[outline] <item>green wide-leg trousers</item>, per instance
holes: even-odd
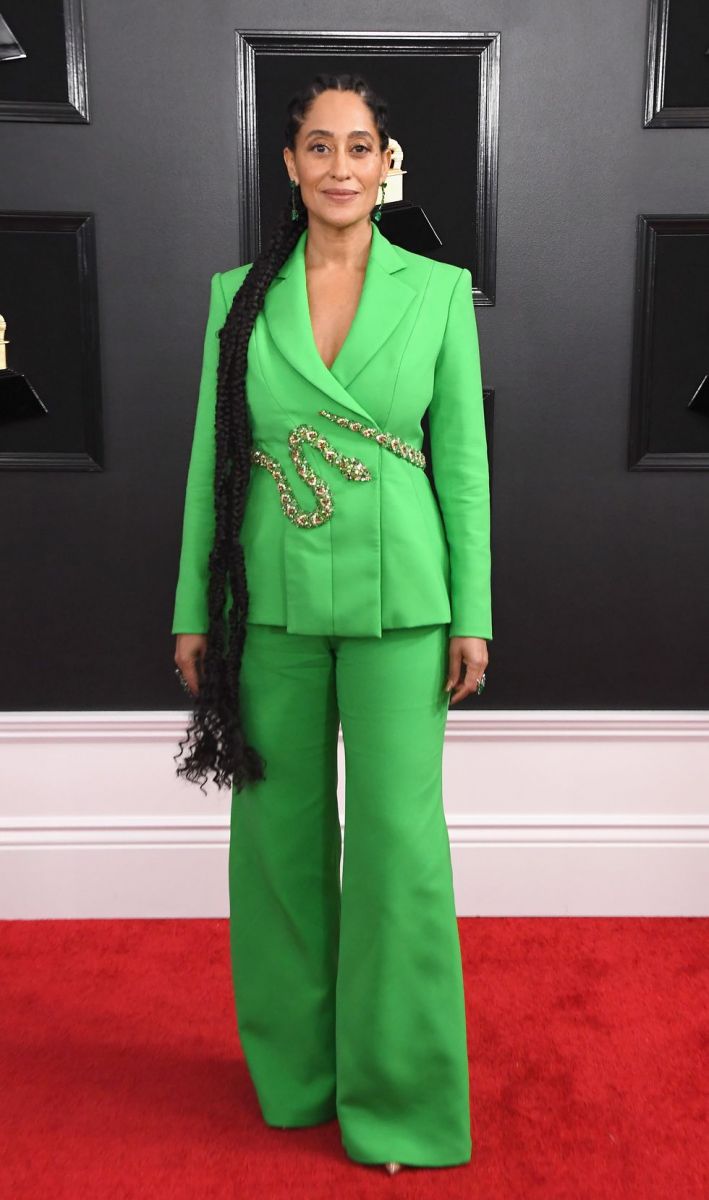
[[[442,751],[447,712],[448,625],[383,630],[382,638],[291,634],[282,626],[248,624],[241,670],[242,719],[248,740],[266,759],[266,778],[232,793],[229,863],[231,961],[239,1038],[265,1121],[273,1126],[304,1126],[338,1118],[345,1153],[358,1162],[442,1166],[466,1163],[471,1157],[468,1062],[463,978],[449,842],[442,797]],[[344,847],[341,842],[337,795],[337,741],[341,723],[345,758]]]

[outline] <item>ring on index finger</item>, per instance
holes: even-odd
[[[181,685],[184,691],[191,695],[191,690],[180,668],[176,667],[174,673],[178,678]]]

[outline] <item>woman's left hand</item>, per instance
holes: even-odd
[[[450,701],[454,703],[475,691],[479,681],[488,664],[487,644],[485,638],[454,636],[449,639],[449,667],[445,690],[449,691],[457,684],[456,690],[450,695]],[[459,683],[463,669],[465,667],[465,676],[463,681]]]

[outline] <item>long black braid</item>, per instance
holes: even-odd
[[[252,434],[248,414],[245,383],[249,340],[268,287],[294,247],[309,221],[298,187],[293,194],[298,219],[292,219],[290,196],[266,245],[254,261],[235,296],[219,336],[220,344],[216,387],[214,496],[215,510],[215,532],[209,562],[207,646],[201,661],[199,694],[194,698],[192,717],[176,759],[189,743],[189,754],[175,772],[204,787],[209,769],[218,788],[232,786],[239,792],[247,784],[265,778],[265,761],[255,748],[247,744],[241,722],[239,682],[249,600],[243,549],[239,537],[251,467]],[[389,143],[387,107],[361,75],[318,74],[288,102],[285,130],[285,144],[294,152],[297,134],[315,97],[327,89],[354,91],[370,108],[379,137],[380,150],[384,151]],[[226,621],[224,616],[229,591],[233,601]]]

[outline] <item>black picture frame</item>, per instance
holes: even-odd
[[[0,72],[0,120],[71,123],[90,123],[86,58],[85,28],[82,0],[42,0],[42,4],[27,4],[25,0],[1,0],[0,13],[24,52],[24,57],[3,59]]]
[[[630,470],[709,470],[709,286],[709,214],[638,214],[637,223],[635,302],[628,463]]]
[[[705,0],[649,0],[644,128],[709,127],[709,10]]]
[[[103,471],[102,414],[95,220],[94,213],[2,211],[0,215],[0,310],[7,324],[7,368],[25,377],[47,410],[47,414],[8,423],[0,418],[0,469]],[[11,381],[0,372],[0,409],[3,402],[3,384]]]
[[[291,91],[319,71],[361,71],[390,104],[391,135],[402,142],[405,168],[416,160],[419,194],[413,188],[408,199],[420,204],[424,187],[436,211],[434,224],[450,231],[448,241],[426,253],[471,269],[475,305],[495,304],[500,47],[500,32],[425,33],[333,31],[279,31],[240,29],[235,31],[238,190],[237,197],[238,235],[242,262],[253,261],[261,247],[262,225],[270,224],[287,195],[287,179],[282,157],[283,138],[279,124]],[[384,204],[381,230],[395,242],[395,231]],[[267,223],[262,210],[270,206]]]

